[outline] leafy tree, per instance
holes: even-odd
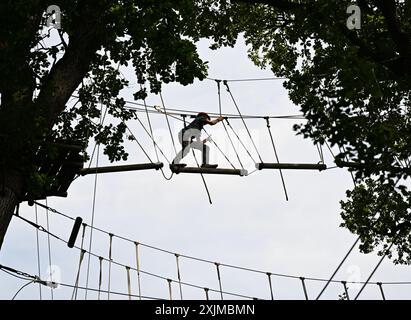
[[[306,124],[294,127],[298,133],[322,144],[326,142],[339,146],[340,151],[336,156],[337,163],[349,166],[354,175],[356,187],[347,193],[348,199],[342,203],[343,226],[361,237],[361,250],[365,252],[380,248],[379,253],[394,256],[394,263],[411,263],[411,192],[410,187],[411,123],[411,5],[409,1],[382,0],[366,1],[355,1],[361,10],[361,30],[351,30],[346,26],[348,1],[332,0],[302,1],[244,1],[250,5],[237,12],[236,29],[245,31],[245,36],[250,47],[250,57],[260,67],[270,67],[276,75],[289,78],[284,84],[292,101],[299,106],[308,120]],[[394,247],[387,250],[392,242]]]
[[[148,80],[152,92],[159,92],[162,83],[177,82],[186,85],[193,82],[194,78],[205,79],[207,65],[197,54],[195,42],[202,38],[213,38],[219,45],[235,43],[227,29],[230,21],[229,6],[226,1],[214,0],[193,1],[189,0],[62,0],[44,1],[5,0],[0,2],[0,92],[1,96],[0,117],[0,247],[15,207],[28,191],[33,195],[45,193],[52,177],[37,171],[42,156],[38,152],[40,144],[48,157],[56,159],[57,148],[43,141],[86,145],[91,136],[105,146],[105,152],[111,161],[128,158],[122,145],[126,128],[122,122],[118,125],[101,125],[98,121],[101,115],[100,103],[105,105],[109,114],[121,120],[128,120],[134,115],[124,108],[125,102],[118,94],[128,83],[127,79],[123,79],[119,70],[121,66],[132,65],[139,83],[144,85]],[[45,25],[50,16],[45,13],[49,5],[58,5],[61,10],[61,27],[58,31]],[[77,89],[80,102],[72,106],[67,102]],[[146,91],[136,91],[136,98],[145,97]]]

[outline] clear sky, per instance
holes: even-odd
[[[214,202],[210,206],[200,176],[179,174],[167,182],[159,171],[135,172],[99,175],[97,181],[94,226],[137,241],[177,253],[263,271],[298,276],[321,278],[328,278],[357,237],[338,226],[341,222],[339,201],[345,198],[345,190],[352,187],[351,177],[347,171],[340,169],[321,171],[283,171],[290,200],[285,200],[279,173],[275,171],[257,171],[246,177],[230,176],[204,176]],[[299,109],[290,102],[281,80],[252,82],[232,82],[230,86],[243,115],[280,115],[299,114]],[[209,62],[209,77],[222,79],[261,78],[274,76],[269,70],[260,70],[248,60],[246,47],[242,41],[234,48],[210,51],[205,41],[199,44],[200,55]],[[38,274],[36,232],[32,227],[13,217],[0,257],[0,263],[33,274]],[[163,96],[167,107],[201,111],[218,112],[216,83],[208,80],[184,87],[175,84],[165,86]],[[272,120],[271,124],[278,153],[282,162],[318,163],[320,157],[311,142],[295,135],[291,127],[302,120]],[[75,180],[69,190],[69,198],[48,198],[48,205],[72,217],[81,216],[87,224],[91,224],[95,176],[86,176]],[[267,275],[220,267],[223,291],[265,299],[270,299]],[[56,280],[68,284],[74,283],[79,262],[79,251],[51,238],[51,259]],[[180,268],[182,281],[204,287],[219,289],[215,265],[180,257]],[[172,279],[177,279],[175,256],[145,247],[140,247],[141,270]],[[380,258],[374,254],[362,255],[357,247],[336,276],[337,280],[365,281]],[[246,120],[259,151],[266,162],[276,162],[264,120]],[[278,299],[305,299],[300,280],[272,276],[274,297]],[[394,266],[391,261],[385,260],[371,281],[391,282],[411,280],[408,267]],[[169,299],[168,281],[145,274],[141,274],[141,293],[146,296]],[[170,160],[174,154],[164,115],[152,113],[151,118],[157,142]],[[114,261],[136,268],[134,245],[114,237],[112,247],[112,257]],[[0,299],[10,299],[25,282],[0,272]],[[68,239],[73,222],[49,212],[50,231],[64,239]],[[111,290],[127,294],[127,275],[126,268],[113,264],[111,268]],[[237,167],[238,163],[221,124],[207,129]],[[94,231],[91,252],[109,258],[109,236]],[[128,125],[150,156],[155,159],[153,145],[137,121],[130,121]],[[383,285],[387,299],[411,299],[408,285]],[[40,275],[46,279],[49,260],[47,235],[40,233]],[[148,162],[135,142],[128,142],[129,163]],[[93,256],[90,261],[89,286],[98,289],[99,261]],[[31,284],[18,295],[18,299],[39,299],[39,285]],[[205,299],[204,290],[183,286],[183,298]],[[248,150],[253,150],[241,120],[232,120],[232,125],[247,145]],[[343,292],[342,284],[331,284],[322,298],[337,299]],[[131,100],[133,90],[137,89],[134,76],[130,71],[124,70],[125,77],[130,80],[130,87],[122,93],[125,98]],[[376,284],[365,288],[361,298],[378,299],[382,298]],[[306,281],[309,298],[315,298],[325,283]],[[226,91],[222,90],[223,113],[237,113]],[[71,299],[72,289],[61,287],[53,291],[54,299]],[[19,214],[31,220],[35,220],[35,208],[23,204]],[[221,167],[230,167],[211,143],[213,161]],[[82,263],[79,285],[84,286],[86,282],[88,255]],[[108,289],[108,262],[103,262],[102,289]],[[182,125],[181,120],[169,119],[175,140]],[[240,154],[245,166],[252,173],[254,163],[242,149]],[[136,272],[131,270],[131,292],[138,294]],[[46,227],[46,211],[38,207],[39,223]],[[172,298],[179,298],[179,284],[172,283]],[[329,167],[334,166],[330,153],[324,149],[325,161]],[[158,96],[150,95],[147,104],[162,104]],[[42,299],[51,299],[50,289],[42,287]],[[349,293],[352,298],[358,292],[359,286],[349,285]],[[107,159],[101,154],[98,165],[107,165]],[[83,245],[88,251],[89,241],[89,228]],[[165,175],[171,174],[166,160],[161,159],[165,164]],[[78,299],[85,299],[84,290],[78,290]],[[88,298],[97,299],[97,293],[88,291]],[[124,299],[128,297],[111,294],[110,299]],[[219,299],[219,293],[210,292],[210,298]],[[183,160],[192,165],[194,160],[189,156]],[[143,122],[147,125],[145,114],[139,114]],[[102,293],[101,297],[107,300],[107,293]],[[80,235],[76,244],[80,246]],[[235,298],[226,294],[224,298]]]

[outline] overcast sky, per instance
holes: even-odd
[[[179,174],[167,182],[158,170],[99,175],[97,181],[94,225],[115,234],[174,252],[218,262],[275,273],[316,278],[328,278],[355,240],[355,236],[339,226],[341,222],[339,201],[345,198],[345,189],[353,187],[349,172],[341,169],[322,171],[283,171],[290,200],[286,202],[278,171],[257,171],[247,177],[231,176],[205,176],[213,202],[210,206],[200,175]],[[270,81],[229,83],[243,115],[275,115],[299,114],[299,109],[290,102],[281,81]],[[260,70],[248,60],[246,47],[241,41],[235,48],[210,51],[205,41],[199,44],[201,57],[209,62],[209,77],[223,79],[260,78],[273,76],[269,70]],[[38,274],[36,238],[35,230],[21,220],[13,218],[0,254],[0,263],[33,274]],[[218,112],[216,84],[212,81],[197,82],[186,87],[173,84],[165,86],[163,94],[167,107],[201,111]],[[302,120],[272,120],[272,130],[281,162],[317,163],[320,157],[311,142],[295,135],[291,127]],[[69,190],[68,198],[48,198],[48,205],[73,217],[81,216],[87,224],[91,222],[94,176],[86,176],[75,180]],[[271,298],[266,275],[221,267],[222,286],[224,291],[265,299]],[[57,281],[68,284],[74,283],[78,266],[79,251],[51,238],[51,258]],[[182,281],[204,287],[219,289],[215,265],[180,258]],[[380,258],[374,254],[360,254],[357,247],[337,275],[338,280],[365,281]],[[140,252],[141,270],[177,280],[175,256],[143,247]],[[264,120],[246,120],[257,146],[265,162],[276,162]],[[300,280],[272,276],[274,298],[279,299],[305,299]],[[386,282],[410,280],[408,267],[394,265],[386,259],[371,280]],[[164,115],[154,113],[151,118],[158,143],[169,159],[173,159],[173,150]],[[146,296],[169,299],[167,281],[146,275],[141,275],[141,293]],[[115,261],[136,268],[134,244],[113,238],[112,256]],[[25,282],[0,272],[0,299],[10,299]],[[68,240],[73,222],[49,212],[50,231]],[[111,290],[127,294],[127,274],[125,268],[112,265]],[[221,124],[207,129],[237,167],[237,162]],[[97,232],[93,232],[92,252],[108,258],[109,236]],[[408,285],[383,286],[387,299],[411,299]],[[155,155],[150,140],[135,120],[128,124],[154,161]],[[49,262],[46,234],[40,233],[41,278],[46,279]],[[135,142],[130,142],[127,147],[130,154],[129,163],[148,162]],[[99,266],[98,259],[91,257],[89,287],[98,288]],[[31,284],[18,295],[17,299],[39,299],[39,285]],[[183,286],[183,296],[187,299],[205,299],[204,290]],[[342,284],[331,284],[322,298],[337,299],[343,292]],[[308,294],[311,299],[316,297],[325,283],[306,281]],[[381,299],[378,287],[370,284],[364,291],[360,298]],[[125,98],[131,100],[133,90],[137,89],[133,74],[125,70],[124,74],[130,81],[130,87],[122,93]],[[226,91],[222,90],[223,113],[237,113]],[[240,120],[232,120],[232,124],[252,152],[252,147]],[[54,291],[54,299],[71,299],[72,289],[60,287]],[[23,204],[19,214],[31,220],[35,220],[35,208]],[[228,168],[227,163],[210,143],[213,162]],[[80,277],[80,285],[85,286],[88,256],[83,261]],[[102,290],[108,290],[108,264],[104,261]],[[248,170],[253,172],[253,163],[243,150],[240,156]],[[182,126],[180,121],[169,119],[175,139]],[[138,294],[136,272],[131,270],[131,289],[133,294]],[[39,223],[46,227],[46,214],[44,209],[38,208]],[[331,155],[324,149],[325,162],[329,166],[334,166]],[[157,96],[152,95],[146,100],[150,104],[162,104]],[[42,287],[42,299],[51,299],[50,289]],[[173,298],[179,298],[179,286],[173,282],[172,290]],[[349,293],[352,298],[358,292],[359,286],[349,285]],[[165,164],[164,174],[170,174],[166,159],[161,159]],[[100,166],[108,163],[104,156],[99,156]],[[97,299],[96,292],[88,292],[88,298]],[[79,289],[78,298],[84,300],[85,292]],[[89,228],[85,240],[86,250],[89,244]],[[210,298],[219,299],[219,293],[210,293]],[[124,299],[128,297],[111,295],[110,299]],[[183,162],[194,163],[190,155]],[[146,125],[145,114],[139,115]],[[100,296],[107,300],[107,293]],[[76,244],[80,246],[80,235]],[[224,298],[235,298],[226,294]]]

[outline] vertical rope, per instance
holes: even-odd
[[[300,279],[302,283],[304,293],[305,297],[306,300],[310,300],[309,299],[305,283],[305,279],[304,277],[300,277]]]
[[[203,174],[201,172],[200,174],[201,178],[207,194],[208,198],[210,204],[212,204],[212,201],[210,193],[205,179]],[[197,167],[200,168],[200,166],[198,162],[197,158],[193,149],[191,150],[192,154],[195,160]],[[184,114],[183,116],[184,128],[186,127],[186,119]]]
[[[39,231],[36,227],[36,239],[37,257],[37,262],[38,272],[39,278],[41,275],[41,269],[40,254],[39,235]],[[35,219],[37,226],[38,224],[38,211],[37,204],[35,204]],[[41,301],[42,299],[42,290],[40,282],[39,284],[39,297]]]
[[[204,288],[205,293],[206,297],[207,302],[209,299],[209,288]]]
[[[49,271],[50,281],[53,281],[52,276],[52,265],[51,248],[50,235],[49,230],[50,232],[49,219],[49,215],[47,197],[45,201],[46,203],[46,214],[47,232],[48,251],[49,267]],[[53,288],[50,288],[52,301],[54,298]]]
[[[219,285],[221,300],[224,300],[223,295],[222,286],[221,279],[220,268],[219,270],[220,264],[216,262],[217,263],[214,263],[216,267],[218,280],[219,284]]]
[[[277,151],[275,145],[273,136],[271,130],[271,126],[269,121],[269,117],[267,117],[265,118],[267,126],[267,127],[271,141],[276,159],[277,163],[280,163]],[[281,168],[279,171],[283,187],[286,199],[287,202],[289,200],[287,191],[283,175]]]
[[[377,283],[377,284],[380,290],[381,296],[382,294],[382,299],[385,300],[386,300],[384,292],[382,287],[382,283],[380,282]]]
[[[91,250],[92,250],[93,230],[95,214],[96,195],[97,193],[97,182],[98,174],[95,174],[94,177],[93,195],[92,206],[92,213],[91,224],[90,235],[88,252],[89,252],[88,256],[87,271],[86,283],[85,298],[87,301],[88,293],[89,276],[90,270]],[[100,146],[100,144],[97,145],[96,166],[96,171],[99,166]],[[100,119],[100,123],[101,125],[103,120],[101,117]],[[101,111],[99,112],[102,112],[103,106],[101,106]],[[106,110],[107,112],[107,107]]]
[[[80,273],[81,267],[83,260],[84,256],[86,252],[83,248],[80,252],[79,266],[78,269],[75,283],[73,291],[71,300],[76,300],[77,298],[77,294],[79,282]]]
[[[180,299],[183,300],[182,287],[181,280],[181,276],[179,262],[179,255],[177,254],[175,254],[176,259],[177,273],[179,285],[180,295]]]
[[[76,278],[75,285],[73,290],[72,299],[77,300],[77,296],[79,280],[81,268],[81,265],[83,260],[84,254],[84,250],[83,248],[85,235],[86,225],[84,222],[82,225],[83,229],[82,230],[82,237],[80,251],[79,264]]]
[[[227,125],[231,130],[243,148],[254,163],[258,163],[256,161],[239,136],[233,128],[228,120],[228,118],[225,118]]]
[[[127,278],[127,282],[128,290],[129,300],[131,300],[131,286],[130,271],[130,267],[126,266]]]
[[[174,139],[171,128],[168,117],[166,106],[164,102],[164,101],[161,91],[159,94],[164,110],[165,117],[167,122],[167,124],[169,131],[173,146],[176,155],[177,155],[177,151]]]
[[[152,138],[154,150],[156,155],[157,162],[160,162],[158,153],[156,144],[154,140],[153,130],[150,118],[148,111],[148,108],[146,103],[146,99],[144,97],[143,101],[146,113],[147,120],[149,127],[150,133]],[[140,83],[140,87],[142,91],[143,89],[143,87]]]
[[[173,300],[172,297],[172,287],[171,285],[172,281],[171,279],[167,279],[168,284],[169,296],[169,300]]]
[[[270,288],[271,300],[274,300],[273,290],[272,286],[271,275],[273,275],[269,272],[266,273],[268,277],[269,287]]]
[[[347,282],[345,281],[341,281],[341,282],[343,285],[345,293],[348,301],[349,299],[350,301],[349,292],[348,294]]]
[[[108,300],[110,299],[111,281],[111,276],[112,258],[112,244],[113,234],[110,233],[109,236],[109,267],[108,284]]]
[[[102,278],[103,259],[103,257],[99,257],[99,278],[98,295],[98,300],[100,300],[101,294]]]
[[[233,95],[226,80],[223,81],[223,82],[227,89],[236,108],[238,113],[247,132],[249,136],[253,146],[261,162],[262,164],[263,162],[263,161],[261,156],[258,150],[247,125],[246,124],[244,119]]]
[[[231,137],[225,124],[223,120],[222,124],[231,145],[235,153],[240,165],[243,170],[244,168],[238,153],[233,142]],[[216,80],[218,93],[218,99],[219,111],[219,115],[222,116],[222,112],[221,93],[221,89],[220,84],[221,80]]]
[[[138,288],[138,294],[140,301],[141,299],[141,286],[140,271],[140,267],[139,250],[139,244],[138,242],[134,242],[136,250],[136,266],[137,270]]]

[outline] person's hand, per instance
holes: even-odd
[[[224,120],[224,117],[222,116],[220,116],[216,119],[220,122]]]

